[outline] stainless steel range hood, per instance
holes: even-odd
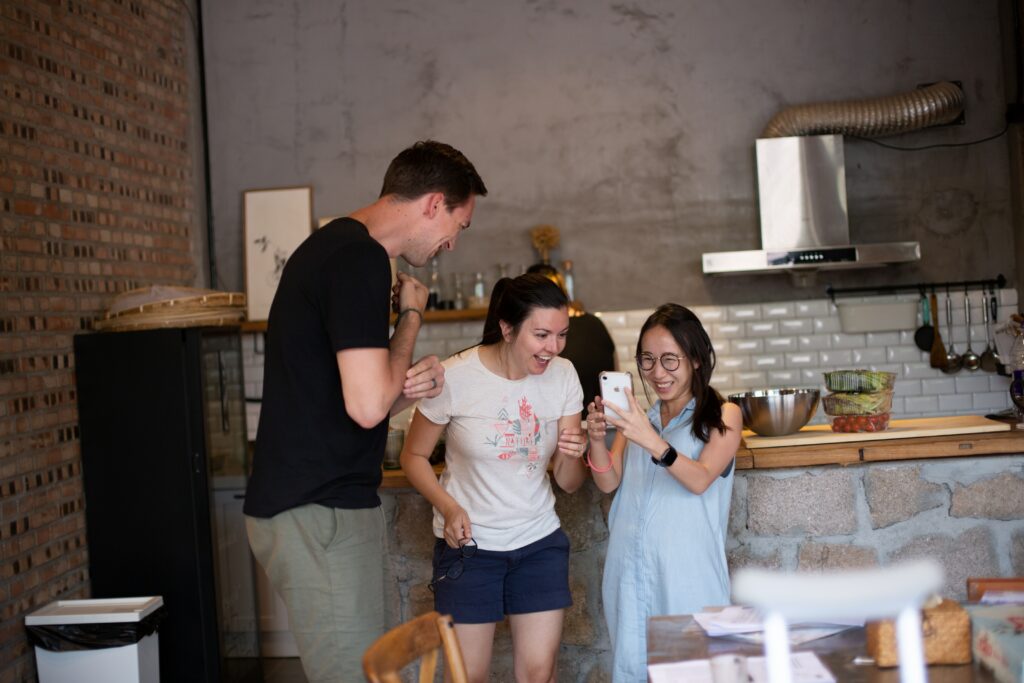
[[[756,145],[762,249],[756,250],[704,253],[702,257],[704,274],[733,274],[812,271],[825,269],[862,268],[920,260],[921,254],[919,242],[897,242],[852,245],[849,236],[843,143],[841,134],[759,138]]]

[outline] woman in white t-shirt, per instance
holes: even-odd
[[[434,506],[433,529],[436,537],[432,588],[437,611],[453,615],[470,682],[488,680],[495,625],[509,614],[516,681],[554,681],[565,608],[572,604],[568,583],[569,542],[554,510],[555,499],[548,476],[549,460],[556,483],[569,493],[579,488],[588,475],[581,457],[587,442],[581,427],[582,390],[573,365],[558,355],[564,347],[569,324],[567,295],[554,283],[539,274],[528,274],[495,283],[481,343],[446,360],[443,390],[436,398],[422,400],[415,412],[401,456],[402,467],[411,483]],[[438,482],[428,459],[443,432],[446,436],[445,469]]]

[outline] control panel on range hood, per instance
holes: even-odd
[[[812,271],[816,270],[864,268],[919,260],[921,255],[918,241],[850,245],[846,197],[843,139],[839,134],[758,139],[756,144],[761,226],[762,250],[703,253],[703,273],[708,274],[729,274]]]

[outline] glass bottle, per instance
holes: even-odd
[[[472,293],[469,299],[469,308],[483,308],[487,307],[487,298],[486,287],[482,272],[475,272],[474,281],[472,288]]]
[[[452,289],[451,295],[452,305],[451,307],[455,310],[463,310],[466,306],[463,291],[463,279],[461,273],[451,273]]]
[[[428,290],[428,298],[426,308],[428,310],[437,310],[440,305],[441,288],[439,266],[438,260],[436,257],[431,260]]]
[[[562,263],[564,281],[566,293],[570,302],[574,302],[576,299],[574,291],[574,285],[573,264],[571,260],[564,260]]]

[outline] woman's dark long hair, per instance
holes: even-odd
[[[494,284],[480,345],[489,345],[501,342],[503,338],[499,321],[503,321],[512,327],[517,335],[522,322],[537,308],[567,308],[569,304],[567,296],[558,285],[544,276],[536,273],[527,273],[514,278],[501,278]]]
[[[698,367],[692,368],[691,391],[695,399],[695,405],[692,423],[692,432],[695,438],[707,444],[711,429],[716,429],[723,435],[727,428],[722,418],[722,396],[710,386],[710,379],[716,363],[715,353],[709,337],[697,316],[687,308],[674,303],[667,303],[660,306],[650,315],[641,328],[636,351],[638,358],[641,352],[641,342],[645,333],[655,327],[663,327],[670,333],[689,361]],[[644,387],[646,395],[647,384],[645,379]],[[642,379],[645,373],[639,372]]]

